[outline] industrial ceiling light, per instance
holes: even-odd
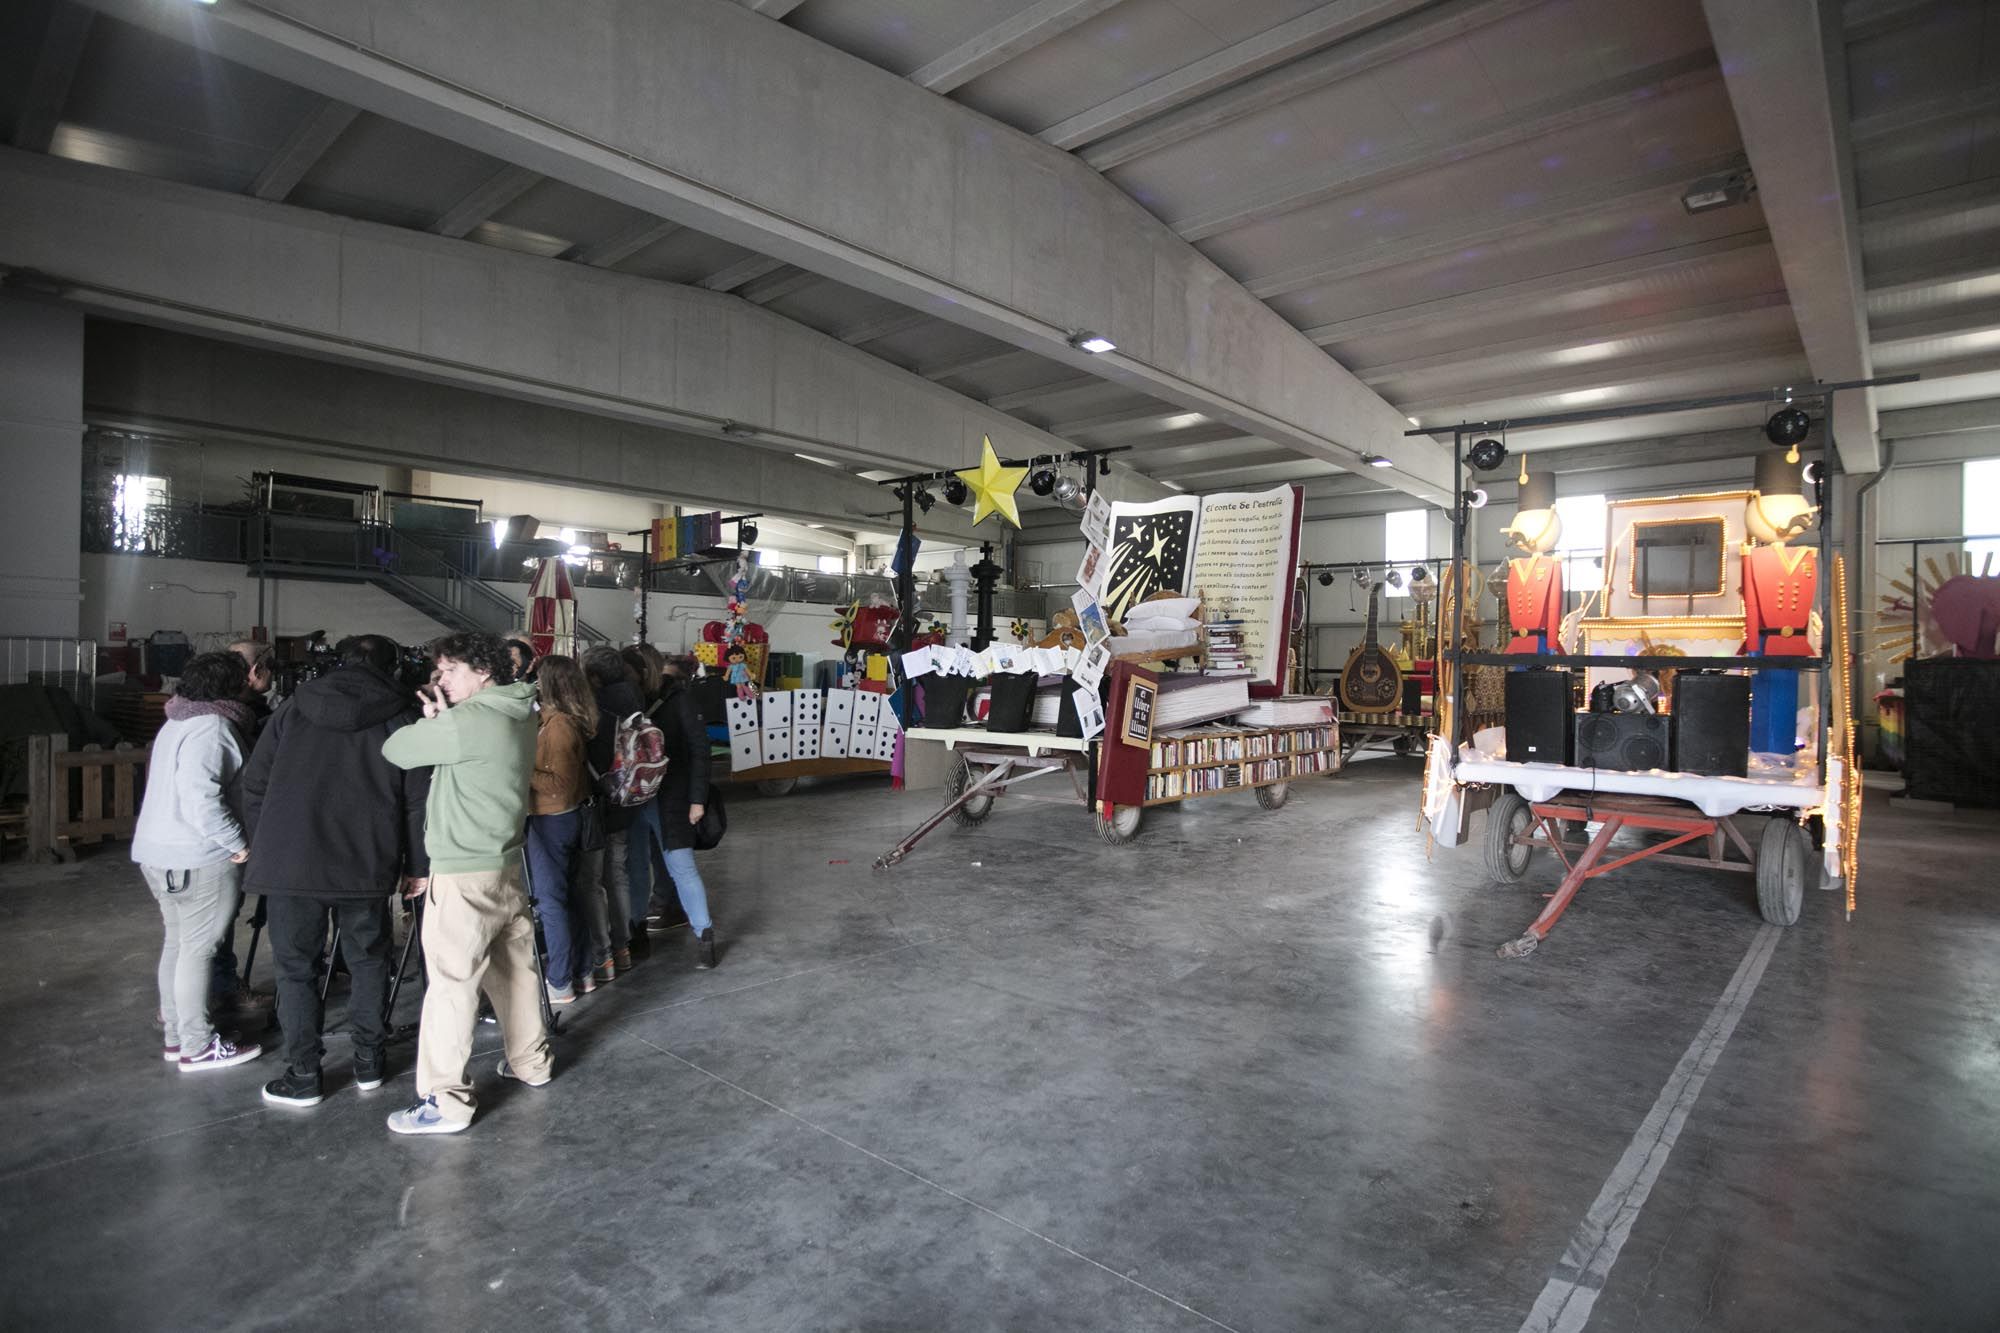
[[[1495,470],[1505,461],[1508,452],[1505,444],[1497,439],[1489,437],[1478,440],[1471,448],[1468,454],[1468,460],[1477,471],[1487,472]]]
[[[1687,214],[1695,215],[1747,202],[1757,191],[1754,175],[1747,169],[1707,176],[1692,183],[1683,194],[1682,201]]]
[[[1109,339],[1097,333],[1085,331],[1079,331],[1070,335],[1068,340],[1070,345],[1091,354],[1103,354],[1116,350],[1116,344]]]
[[[947,477],[942,484],[943,499],[949,504],[955,506],[962,506],[968,498],[969,490],[965,482],[954,474]]]
[[[1392,460],[1384,456],[1373,453],[1360,455],[1360,461],[1369,466],[1379,468],[1384,468],[1392,466]]]
[[[1031,472],[1028,481],[1031,490],[1036,496],[1046,497],[1056,490],[1057,482],[1057,475],[1054,469],[1046,466],[1041,466]]]

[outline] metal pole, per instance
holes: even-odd
[[[1453,773],[1456,768],[1460,733],[1466,730],[1464,709],[1465,689],[1462,637],[1468,591],[1464,572],[1466,565],[1465,538],[1471,512],[1464,503],[1463,448],[1463,427],[1453,430],[1453,480],[1450,515],[1453,533],[1453,550],[1452,575],[1458,585],[1451,628],[1453,693],[1451,735],[1446,737]]]
[[[1827,668],[1819,672],[1816,690],[1818,725],[1817,763],[1820,780],[1824,782],[1827,774],[1828,742],[1832,724],[1831,707],[1834,652],[1846,653],[1849,645],[1825,643],[1835,622],[1831,614],[1834,581],[1831,560],[1837,541],[1837,504],[1839,485],[1832,466],[1835,451],[1833,403],[1834,394],[1828,393],[1826,428],[1820,448],[1820,464],[1825,483],[1821,520],[1821,575],[1818,595],[1823,641],[1821,656],[1827,663]],[[1857,775],[1849,774],[1845,780],[1854,781]]]
[[[896,588],[899,613],[897,624],[892,633],[892,643],[900,663],[901,654],[910,650],[915,631],[916,611],[916,595],[914,579],[915,519],[915,482],[906,482],[899,489],[902,506],[901,536],[897,553],[903,558],[896,575]]]

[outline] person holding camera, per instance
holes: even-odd
[[[371,1091],[384,1081],[393,931],[391,900],[400,882],[429,874],[423,832],[430,771],[401,769],[383,757],[383,742],[420,716],[409,693],[396,678],[399,650],[387,637],[361,634],[336,645],[337,669],[302,684],[268,723],[244,772],[245,819],[252,841],[246,891],[265,895],[285,1061],[284,1071],[262,1089],[264,1101],[305,1108],[322,1101],[322,1002],[315,971],[332,917],[350,976],[348,1016],[356,1088]]]
[[[498,637],[460,632],[434,644],[438,684],[419,691],[422,719],[387,736],[382,757],[400,769],[432,768],[423,836],[431,875],[411,882],[411,893],[425,895],[421,937],[428,976],[417,1045],[417,1103],[387,1117],[390,1131],[409,1135],[457,1133],[469,1128],[477,1106],[468,1072],[480,993],[493,1004],[507,1050],[498,1072],[536,1087],[549,1083],[554,1066],[542,1020],[533,923],[523,874],[523,849],[538,736],[534,686],[513,681],[513,663]]]
[[[243,660],[231,652],[197,654],[183,668],[177,693],[165,703],[166,721],[151,745],[144,795],[130,850],[162,912],[164,935],[157,972],[164,1058],[186,1073],[226,1068],[258,1058],[262,1047],[217,1033],[208,1012],[213,959],[241,903],[240,870],[250,855],[241,815],[241,775],[250,713],[240,700],[248,673]]]

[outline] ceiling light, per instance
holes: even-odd
[[[1415,416],[1409,416],[1405,418],[1411,426],[1421,428],[1421,422]]]
[[[825,528],[825,525],[820,523],[809,522],[804,525],[810,529],[821,530]]]
[[[1371,467],[1384,468],[1392,466],[1392,460],[1384,456],[1376,454],[1364,454],[1360,456],[1360,461]]]
[[[1116,344],[1098,333],[1079,331],[1070,336],[1068,340],[1071,346],[1092,354],[1103,354],[1116,350]]]
[[[746,437],[753,436],[757,433],[754,427],[735,421],[725,421],[721,428],[723,434],[733,437]]]
[[[838,469],[843,467],[842,463],[805,453],[794,453],[794,457],[812,463],[825,467]]]
[[[1757,192],[1753,175],[1747,170],[1708,176],[1699,179],[1690,185],[1683,195],[1682,201],[1687,214],[1694,215],[1747,202]]]
[[[1464,493],[1464,503],[1467,508],[1474,509],[1483,508],[1488,502],[1488,492],[1483,488],[1476,487],[1468,490]]]
[[[1162,480],[1161,484],[1166,487],[1178,492],[1184,492],[1185,488],[1182,484],[1169,480]]]

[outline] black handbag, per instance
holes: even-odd
[[[597,852],[604,850],[606,839],[601,806],[597,797],[592,795],[579,808],[578,849],[583,852]]]
[[[711,850],[721,842],[726,834],[728,825],[726,810],[718,788],[712,784],[707,791],[702,816],[695,826],[693,838],[694,849],[701,851]]]

